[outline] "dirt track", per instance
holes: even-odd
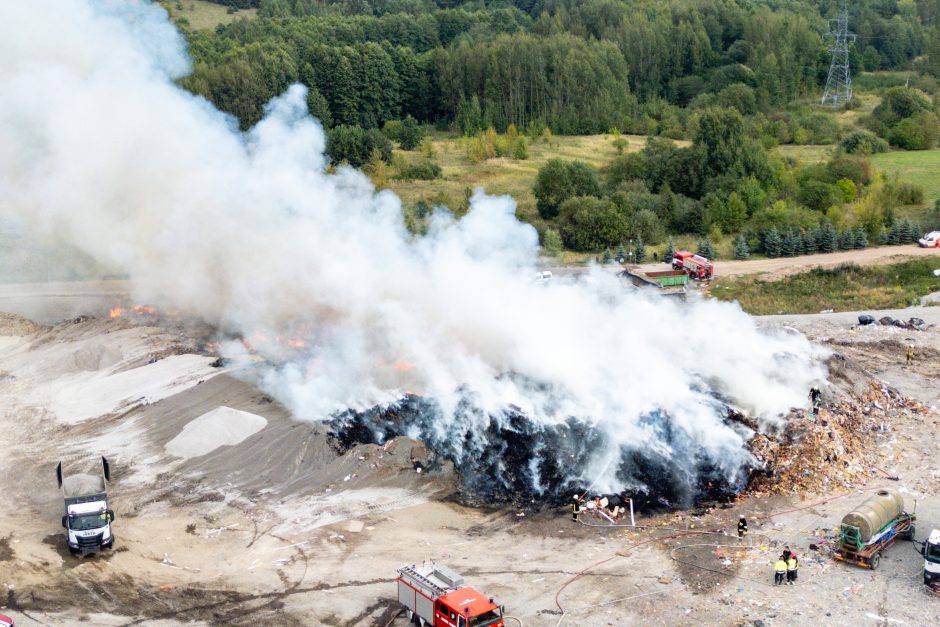
[[[867,248],[867,249],[772,259],[756,259],[740,261],[716,261],[716,276],[734,276],[750,274],[767,273],[769,278],[777,278],[816,267],[831,268],[842,264],[853,263],[859,265],[880,265],[900,262],[910,257],[935,256],[940,254],[940,249],[921,248],[914,245],[901,245]],[[653,270],[662,269],[665,264],[643,264],[644,269]]]

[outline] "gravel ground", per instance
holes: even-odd
[[[394,622],[396,568],[430,558],[462,571],[468,583],[497,598],[526,625],[787,625],[940,625],[940,597],[929,596],[919,578],[923,559],[904,541],[890,550],[877,573],[838,563],[809,548],[871,489],[889,484],[917,504],[919,540],[940,523],[940,458],[936,455],[938,415],[898,416],[882,452],[901,481],[877,478],[853,492],[741,498],[729,508],[639,517],[651,530],[581,526],[562,510],[468,509],[440,499],[449,492],[449,475],[418,475],[409,461],[410,442],[356,448],[339,457],[315,427],[292,422],[283,408],[224,372],[155,402],[125,405],[118,411],[70,425],[56,414],[55,382],[68,383],[77,371],[146,367],[148,354],[164,354],[179,338],[153,328],[130,328],[116,321],[85,321],[45,331],[8,319],[0,337],[0,427],[11,445],[0,459],[0,560],[7,593],[5,610],[21,625],[126,624],[405,625],[403,617]],[[940,398],[939,331],[905,331],[890,327],[853,327],[854,313],[764,318],[763,324],[792,326],[851,359],[875,377],[930,404]],[[115,550],[96,557],[77,560],[66,553],[58,521],[61,507],[52,471],[55,461],[97,454],[108,449],[114,469]],[[237,444],[217,447],[204,456],[181,461],[163,449],[190,421],[221,406],[265,417],[266,426]],[[793,587],[773,588],[770,561],[785,543],[802,556],[800,581]],[[676,531],[732,530],[741,514],[751,519],[751,545],[742,552],[732,535],[674,536]],[[918,317],[940,324],[940,309],[928,307],[891,312],[892,317]],[[903,363],[907,339],[912,337],[919,355],[911,367]],[[45,396],[32,393],[39,382],[51,387]]]

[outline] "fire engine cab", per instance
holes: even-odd
[[[714,273],[714,264],[706,258],[686,250],[675,251],[672,266],[675,270],[681,270],[687,273],[692,280],[710,280]]]
[[[405,606],[409,619],[422,627],[504,627],[503,608],[494,602],[493,597],[488,597],[472,588],[464,586],[464,578],[447,567],[431,563],[401,567],[397,581],[399,603]]]

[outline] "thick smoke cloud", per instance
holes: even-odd
[[[327,174],[322,127],[306,114],[304,87],[295,85],[268,105],[265,118],[249,133],[240,134],[234,121],[172,83],[189,68],[182,41],[160,8],[132,1],[35,0],[0,3],[0,216],[42,236],[59,238],[131,277],[138,301],[186,309],[263,347],[274,336],[303,339],[304,347],[265,352],[273,365],[262,372],[262,383],[301,419],[319,421],[348,408],[360,410],[396,402],[407,390],[435,400],[438,414],[421,428],[443,446],[477,432],[475,442],[489,438],[484,422],[522,413],[539,428],[558,426],[575,416],[606,444],[573,457],[560,472],[572,480],[612,491],[628,481],[616,471],[625,451],[641,451],[668,466],[689,468],[688,456],[704,459],[728,480],[736,480],[749,460],[741,433],[722,422],[725,401],[767,422],[804,403],[808,387],[822,375],[811,344],[801,337],[765,333],[734,305],[703,301],[686,306],[627,293],[617,279],[597,271],[582,281],[534,285],[538,241],[534,229],[515,220],[512,199],[475,194],[469,214],[457,223],[441,212],[427,237],[413,239],[403,227],[399,200],[389,192],[376,193],[363,175],[347,168]],[[459,462],[474,451],[456,446],[450,454]]]

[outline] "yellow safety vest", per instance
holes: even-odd
[[[794,558],[790,558],[788,561],[787,565],[787,569],[793,571],[797,570],[797,560]]]
[[[787,569],[786,563],[782,560],[777,560],[775,564],[775,571],[781,573],[786,571]]]

